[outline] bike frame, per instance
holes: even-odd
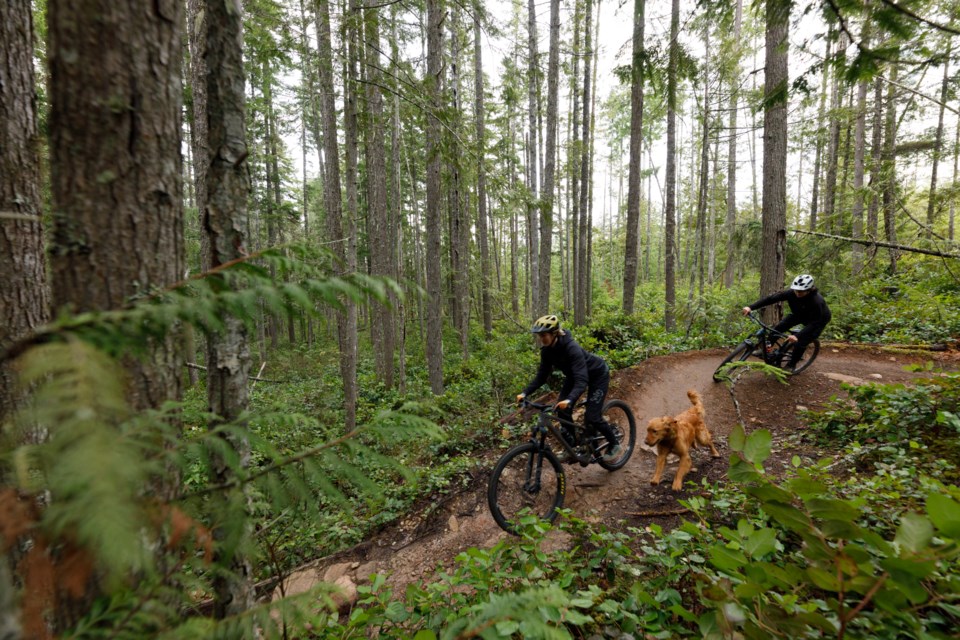
[[[566,452],[583,465],[587,465],[595,461],[596,448],[591,443],[587,443],[587,450],[582,454],[577,452],[575,444],[570,442],[564,437],[562,431],[556,426],[559,424],[567,427],[574,431],[582,430],[587,436],[587,428],[577,423],[557,416],[554,405],[545,404],[524,400],[523,405],[539,411],[538,419],[531,431],[531,439],[541,450],[546,447],[546,438],[548,433],[554,436]],[[542,460],[542,456],[538,456],[538,468]]]
[[[795,335],[796,331],[792,330],[787,333],[783,333],[764,323],[753,312],[747,315],[751,320],[760,326],[758,330],[743,341],[751,345],[751,356],[755,357],[755,351],[758,346],[761,351],[761,359],[767,364],[778,366],[783,356],[782,349],[785,346],[781,340],[786,342],[790,335]],[[772,342],[777,342],[776,348],[769,350],[766,347]],[[750,339],[755,338],[755,342]],[[770,340],[772,335],[773,341]]]

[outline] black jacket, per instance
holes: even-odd
[[[583,349],[567,332],[559,334],[556,341],[549,347],[541,347],[539,368],[535,377],[522,392],[527,396],[544,384],[556,367],[566,376],[563,387],[558,400],[569,399],[572,406],[588,386],[590,379],[607,371],[607,364],[602,358]]]
[[[791,289],[787,289],[757,300],[748,306],[753,310],[778,302],[786,301],[790,309],[793,323],[806,325],[801,333],[821,330],[830,321],[832,314],[823,297],[817,289],[811,290],[809,294],[801,298]]]

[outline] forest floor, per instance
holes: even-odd
[[[637,419],[637,446],[627,466],[613,473],[596,466],[568,465],[566,505],[577,518],[603,523],[611,529],[642,528],[654,523],[669,529],[681,522],[686,511],[678,501],[694,494],[703,477],[712,482],[725,482],[729,456],[728,437],[738,418],[729,386],[712,382],[713,372],[728,350],[709,350],[655,357],[613,373],[608,397],[628,401]],[[450,567],[457,555],[471,547],[489,548],[507,535],[494,521],[485,502],[489,471],[508,446],[522,440],[519,435],[514,442],[503,441],[483,454],[483,465],[464,489],[438,499],[434,496],[412,515],[353,548],[306,565],[286,578],[284,592],[288,595],[301,592],[320,581],[337,584],[344,592],[346,606],[356,597],[356,585],[365,583],[373,573],[384,574],[397,595],[411,582],[430,579],[438,566]],[[783,383],[756,371],[741,375],[734,389],[747,432],[762,428],[772,432],[772,454],[764,464],[769,474],[780,475],[797,455],[806,464],[837,453],[818,449],[798,436],[807,428],[801,412],[822,408],[832,397],[845,398],[841,383],[905,383],[924,374],[904,370],[905,365],[934,361],[939,368],[958,369],[960,355],[954,352],[931,354],[840,344],[825,344],[811,368]],[[706,411],[706,420],[722,457],[713,459],[708,449],[700,448],[692,453],[694,465],[680,493],[670,489],[677,466],[672,456],[659,486],[650,486],[656,453],[643,444],[647,422],[653,417],[676,414],[690,406],[685,390],[691,388],[700,392]],[[554,530],[550,544],[564,545],[564,533]]]

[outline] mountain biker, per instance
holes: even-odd
[[[744,316],[752,311],[779,302],[786,301],[791,312],[774,327],[775,331],[783,332],[796,325],[803,324],[802,330],[797,334],[790,334],[787,339],[796,344],[790,354],[790,361],[783,366],[786,370],[792,372],[802,357],[807,347],[813,340],[817,339],[831,319],[832,314],[823,297],[814,285],[814,277],[808,274],[803,274],[796,277],[789,288],[760,299],[742,309]]]
[[[609,369],[604,359],[583,349],[568,333],[562,330],[557,315],[545,315],[537,319],[530,331],[538,337],[541,346],[539,368],[535,377],[516,398],[518,403],[545,383],[554,369],[559,369],[564,375],[564,382],[558,396],[560,400],[556,405],[558,417],[572,422],[572,407],[583,392],[587,390],[585,422],[602,433],[610,444],[606,458],[614,459],[621,454],[622,448],[612,428],[602,417],[602,410],[609,384]]]

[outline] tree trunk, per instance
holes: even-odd
[[[645,13],[645,0],[634,0],[631,77],[631,107],[630,146],[628,176],[627,214],[624,268],[623,312],[628,315],[633,314],[638,268],[641,173],[641,157],[644,87],[643,64]]]
[[[488,238],[485,157],[484,84],[482,58],[480,16],[478,12],[474,18],[475,113],[477,144],[477,227],[481,261],[481,304],[484,334],[489,339],[492,334],[492,316],[490,288],[491,284],[491,271]]]
[[[204,56],[207,70],[207,121],[209,140],[207,171],[208,201],[202,205],[203,230],[208,234],[210,251],[208,268],[216,268],[243,256],[244,235],[240,227],[246,217],[249,186],[245,122],[244,70],[242,52],[242,12],[238,1],[231,3],[208,1],[204,7],[207,23]],[[224,317],[224,330],[209,338],[207,359],[208,409],[219,421],[236,423],[247,409],[250,362],[247,331],[241,318]],[[254,605],[251,563],[241,552],[226,554],[218,547],[216,561],[220,567],[214,580],[215,614],[217,618],[240,615]],[[221,458],[214,462],[212,484],[223,484],[233,479],[231,470]],[[229,440],[244,467],[249,463],[250,447],[245,438],[233,437]],[[218,507],[225,510],[232,497],[221,494]],[[215,540],[222,542],[226,533],[218,526],[214,531]],[[246,527],[243,538],[251,533]]]
[[[766,0],[766,24],[764,98],[763,188],[762,203],[762,255],[760,269],[760,281],[761,295],[769,295],[783,286],[785,275],[786,229],[786,180],[787,134],[788,47],[789,5],[781,0]],[[776,305],[767,308],[766,320],[771,323],[777,315]]]
[[[12,0],[0,4],[0,273],[4,274],[0,279],[0,350],[21,339],[50,319],[50,292],[47,280],[41,219],[40,161],[36,97],[33,63],[33,26],[31,4],[28,0]],[[0,363],[0,425],[14,406],[14,377],[7,363]],[[17,622],[6,614],[0,601],[0,631]]]
[[[866,100],[868,85],[868,80],[862,78],[858,83],[854,151],[854,200],[851,213],[852,221],[852,237],[859,240],[863,235],[864,189],[866,130]],[[863,246],[856,244],[852,247],[851,268],[853,274],[857,276],[863,267]]]
[[[831,92],[829,118],[829,131],[825,188],[823,207],[823,227],[829,231],[833,229],[836,223],[834,219],[837,185],[837,172],[839,161],[840,135],[840,73],[836,72],[833,78]],[[837,57],[843,60],[846,43],[846,35],[840,35],[837,49]]]
[[[53,0],[49,5],[51,185],[55,212],[51,254],[53,308],[77,312],[122,308],[136,295],[178,281],[184,272],[181,154],[181,3],[149,5],[95,1],[82,4]],[[126,358],[132,406],[143,410],[180,397],[182,353],[173,335],[158,344],[150,359]]]
[[[960,184],[958,181],[958,158],[960,158],[960,121],[957,122],[953,151],[953,190],[957,189]],[[948,238],[952,243],[955,238],[955,206],[957,198],[955,192],[950,198],[948,225]]]
[[[890,76],[888,84],[886,104],[886,116],[884,138],[883,167],[882,172],[884,177],[883,192],[883,206],[885,239],[894,246],[897,242],[895,215],[896,209],[896,139],[896,93],[895,89],[898,71],[898,65],[891,65],[889,72]],[[899,253],[894,247],[889,250],[889,258],[888,271],[890,275],[896,274],[899,257]]]
[[[367,204],[371,235],[370,258],[373,276],[394,277],[393,245],[395,241],[391,233],[387,209],[386,153],[383,114],[383,100],[381,92],[379,6],[378,0],[370,0],[370,7],[364,9],[364,68],[366,72],[366,115],[365,156],[367,167]],[[373,330],[374,356],[378,375],[388,390],[394,386],[395,334],[392,307],[395,303],[391,295],[391,304],[374,303],[371,309]]]
[[[539,313],[541,304],[537,297],[540,291],[540,273],[538,261],[539,249],[539,223],[538,216],[539,194],[538,169],[539,165],[538,126],[538,102],[537,97],[539,81],[539,63],[537,39],[536,5],[535,0],[528,0],[528,71],[527,78],[528,98],[527,185],[530,192],[527,204],[527,242],[528,246],[527,261],[529,272],[528,284],[532,292],[532,309],[535,315]]]
[[[740,37],[742,26],[742,0],[737,0],[736,4],[733,35],[734,63],[729,82],[728,119],[728,147],[727,172],[726,213],[724,223],[724,233],[726,240],[726,259],[723,280],[724,287],[730,288],[734,285],[736,264],[736,186],[737,152],[737,113],[740,81]]]
[[[668,55],[667,90],[667,142],[665,224],[664,255],[665,290],[665,308],[664,325],[667,332],[673,331],[675,324],[675,263],[676,249],[675,245],[676,225],[676,112],[679,48],[679,0],[672,0],[669,54]]]
[[[821,169],[824,141],[823,123],[826,116],[826,98],[829,88],[829,71],[830,67],[827,63],[831,56],[831,45],[835,37],[835,31],[831,25],[825,44],[822,80],[816,138],[816,149],[809,221],[809,230],[815,231],[818,223],[818,212],[820,197],[821,175]]]
[[[931,176],[927,207],[927,223],[928,227],[925,234],[928,239],[935,235],[934,227],[938,216],[937,198],[936,194],[939,164],[942,155],[945,107],[948,99],[949,81],[949,62],[952,42],[952,38],[947,46],[941,89],[938,120],[932,157]]]
[[[884,79],[878,75],[874,83],[874,109],[872,131],[870,180],[870,201],[867,214],[866,233],[867,238],[875,239],[879,238],[878,229],[878,215],[881,196],[882,170],[883,96],[882,90]],[[869,259],[873,258],[874,250],[869,248]]]
[[[450,239],[453,288],[453,300],[454,320],[460,340],[461,354],[464,359],[468,358],[470,301],[469,282],[469,224],[464,203],[459,141],[462,128],[460,94],[460,17],[459,5],[454,4],[451,15],[450,26],[451,41],[450,82],[452,98],[452,105],[449,129],[451,134],[448,143],[450,151],[450,217],[451,235]]]
[[[443,105],[441,97],[442,67],[442,25],[444,14],[443,0],[428,0],[427,5],[428,22],[427,27],[427,37],[428,41],[426,91],[431,109],[427,116],[426,147],[427,170],[426,187],[426,218],[427,240],[426,254],[427,272],[427,313],[426,356],[431,390],[436,395],[443,394],[443,360],[441,299],[441,275],[438,266],[441,262],[440,232],[441,228],[441,175],[441,125],[439,118]]]
[[[579,249],[577,275],[578,281],[577,294],[574,300],[574,318],[577,325],[586,324],[587,318],[590,292],[589,247],[590,215],[589,217],[591,185],[590,138],[591,89],[592,23],[593,10],[591,0],[585,0],[584,11],[585,16],[584,43],[583,108],[581,146],[579,220],[578,243]]]
[[[543,185],[540,201],[540,210],[541,220],[540,224],[539,283],[539,292],[536,298],[539,302],[537,314],[547,312],[550,302],[550,291],[555,182],[558,107],[559,63],[559,35],[560,29],[559,0],[551,0],[550,40],[547,87],[548,87],[546,137],[543,176]]]

